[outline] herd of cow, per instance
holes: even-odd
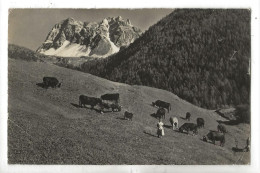
[[[116,112],[121,111],[122,107],[122,106],[119,105],[119,93],[115,93],[111,94],[105,94],[100,97],[100,98],[85,96],[87,95],[80,95],[79,98],[79,107],[83,107],[90,106],[92,110],[94,107],[98,105],[100,108],[100,113],[104,113],[104,109],[108,109],[106,110],[112,109],[113,112]],[[62,83],[58,81],[58,79],[54,77],[44,77],[43,80],[43,84],[44,88],[48,88],[51,87],[53,88],[60,87]],[[126,119],[132,120],[134,114],[127,111],[125,111],[124,116],[125,120]]]
[[[186,132],[188,135],[191,130],[193,136],[198,134],[198,129],[200,128],[204,128],[205,122],[206,121],[202,118],[197,118],[196,120],[197,124],[193,123],[184,123],[182,126],[178,127],[178,118],[176,117],[170,117],[169,121],[170,121],[173,130],[177,130],[182,133],[185,132]],[[157,124],[158,130],[157,129],[157,134],[159,138],[163,136],[164,134],[163,126],[160,124],[164,124],[161,121],[166,118],[165,117],[166,110],[171,110],[171,104],[161,100],[156,100],[158,101],[152,102],[153,107],[154,106],[159,108],[155,114],[156,117],[159,118],[159,123]],[[225,133],[227,133],[226,127],[224,125],[220,124],[217,127],[217,131],[210,131],[207,135],[203,136],[203,141],[208,142],[206,141],[211,140],[214,145],[215,143],[215,141],[220,141],[220,146],[224,146],[225,140]],[[191,116],[190,112],[187,112],[186,115],[185,120],[189,121],[191,120]]]
[[[105,94],[98,98],[81,95],[79,97],[79,107],[87,107],[85,106],[90,105],[92,110],[98,104],[100,108],[100,113],[104,113],[104,109],[112,109],[112,111],[121,111],[122,107],[119,104],[119,93],[115,93],[111,94]],[[182,126],[178,127],[178,117],[170,117],[170,121],[173,130],[177,130],[183,133],[185,130],[188,135],[191,130],[192,135],[198,135],[198,128],[204,128],[205,122],[203,118],[197,118],[196,123],[184,123]],[[155,117],[159,119],[157,134],[160,139],[164,134],[163,125],[162,120],[165,119],[166,109],[169,112],[171,109],[171,104],[161,100],[156,100],[158,101],[152,102],[152,106],[158,107],[157,113],[154,113]],[[220,146],[224,146],[225,140],[225,134],[227,131],[224,125],[220,124],[217,127],[217,131],[210,131],[207,135],[203,136],[203,141],[208,142],[206,141],[211,140],[214,145],[216,141],[220,141]],[[43,77],[43,83],[46,88],[51,87],[53,88],[60,87],[61,83],[54,77]],[[125,119],[132,120],[134,114],[127,111],[125,111],[124,116]],[[187,111],[185,119],[186,121],[190,121],[192,115]]]

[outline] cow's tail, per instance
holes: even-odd
[[[171,111],[171,104],[169,104],[169,108]]]
[[[79,98],[79,107],[82,107],[81,100]]]

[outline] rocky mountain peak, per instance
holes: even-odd
[[[104,57],[108,56],[119,51],[122,46],[126,47],[142,34],[141,30],[136,27],[132,26],[129,19],[124,20],[121,16],[116,17],[111,17],[105,18],[100,22],[84,22],[78,21],[71,17],[68,18],[55,25],[49,33],[44,43],[36,51],[47,55],[66,56],[83,56]],[[74,53],[70,52],[74,50]]]

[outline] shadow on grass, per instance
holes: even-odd
[[[150,105],[152,107],[157,108],[159,107],[155,106],[151,103],[152,104],[147,104]]]
[[[39,87],[46,89],[46,85],[45,87],[44,83],[37,83],[36,85]]]
[[[200,138],[201,141],[206,143],[213,144],[212,142],[206,141]]]
[[[185,131],[182,132],[176,129],[172,131],[183,134],[189,135],[189,133]]]
[[[70,103],[71,105],[77,108],[83,108],[87,109],[94,110],[99,113],[101,113],[101,110],[94,108],[92,109],[91,107],[87,107],[85,106],[81,107],[77,104],[73,103]],[[105,112],[103,111],[102,111],[103,113]]]
[[[161,119],[165,119],[166,118],[162,118],[155,113],[153,113],[149,115],[159,120]]]
[[[158,115],[157,117],[156,113],[152,113],[152,114],[149,115],[153,117],[157,119],[158,119]]]
[[[186,120],[187,120],[186,117],[180,117],[181,119]]]
[[[128,120],[122,117],[118,117],[115,119],[126,120]]]
[[[211,140],[205,141],[203,139],[199,139],[204,142],[212,145],[221,147],[223,146],[220,146],[220,142],[218,141],[215,142],[215,145]]]
[[[105,110],[107,111],[104,111],[104,110],[101,112],[106,113],[110,113],[114,111]]]
[[[232,120],[226,121],[218,120],[216,121],[220,124],[231,125],[238,125],[239,123],[240,122],[236,120]]]
[[[81,108],[78,104],[72,103],[71,104],[71,105],[77,108]]]
[[[147,132],[145,130],[143,133],[154,137],[158,138],[158,136]]]
[[[232,151],[235,152],[248,152],[248,150],[245,146],[245,148],[242,148],[232,147]]]
[[[170,129],[172,129],[172,126],[170,125],[163,125],[163,127]]]

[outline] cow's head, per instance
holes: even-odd
[[[156,103],[152,102],[152,106],[155,106],[155,104]]]
[[[179,130],[179,132],[183,133],[183,129],[184,131],[183,127],[180,127]]]
[[[207,142],[207,137],[205,136],[203,136],[203,141],[206,142]]]

